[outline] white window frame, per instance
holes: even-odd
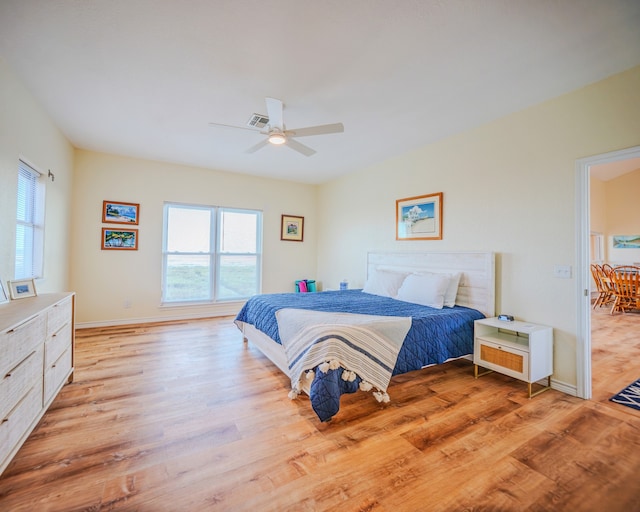
[[[161,295],[161,306],[175,306],[196,305],[210,303],[225,303],[245,300],[254,294],[261,293],[262,281],[262,212],[258,210],[169,202],[165,202],[163,210],[162,270]],[[205,299],[167,299],[167,285],[168,257],[172,255],[186,255],[207,256],[209,261],[209,284],[210,296]],[[171,208],[180,208],[209,211],[210,217],[209,250],[205,252],[184,252],[168,251],[168,224],[169,212]],[[229,298],[220,298],[220,274],[221,258],[229,256],[253,256],[256,260],[256,287],[254,292],[246,296]],[[235,212],[252,214],[256,216],[256,252],[242,253],[221,252],[222,212]]]
[[[45,206],[45,186],[43,174],[32,165],[20,158],[18,168],[16,200],[16,228],[14,274],[14,279],[37,278],[43,278]],[[17,236],[21,230],[30,234],[28,238]]]

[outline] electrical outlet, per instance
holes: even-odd
[[[554,277],[558,278],[569,279],[571,278],[572,268],[570,265],[554,265]]]

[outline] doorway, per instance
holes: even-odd
[[[640,158],[640,145],[627,149],[598,155],[581,159],[576,162],[576,199],[577,213],[576,217],[577,245],[576,283],[577,303],[577,343],[576,348],[577,396],[589,400],[592,396],[591,353],[591,276],[590,272],[592,233],[590,223],[590,182],[591,170],[596,166]]]

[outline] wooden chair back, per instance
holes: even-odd
[[[615,295],[615,300],[611,312],[618,310],[623,312],[628,309],[640,309],[640,267],[629,265],[614,267],[610,274],[613,287],[613,292]]]
[[[596,264],[591,264],[591,273],[597,288],[598,294],[594,302],[593,307],[594,308],[610,303],[613,299],[613,284],[609,275],[611,266],[607,265],[606,267]]]

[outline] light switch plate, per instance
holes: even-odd
[[[570,279],[571,277],[572,271],[572,267],[569,265],[554,265],[554,277],[559,278]]]

